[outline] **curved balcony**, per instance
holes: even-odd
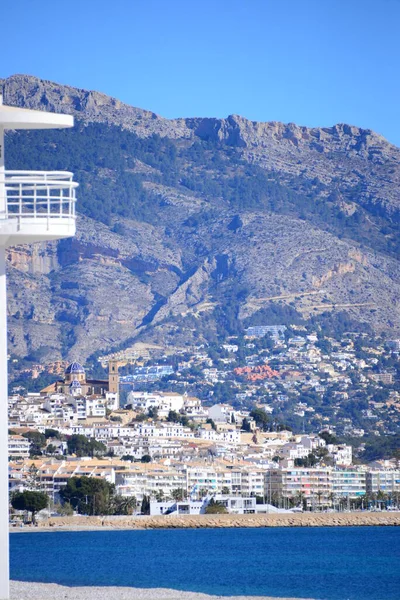
[[[56,239],[72,236],[75,234],[75,204],[76,200],[75,191],[78,185],[73,179],[73,174],[69,172],[55,171],[5,171],[4,178],[0,178],[0,245],[11,245]]]

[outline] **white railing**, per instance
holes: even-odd
[[[20,220],[25,218],[36,219],[75,219],[75,190],[79,184],[73,181],[73,174],[69,172],[57,171],[5,171],[5,177],[0,182],[0,187],[5,188],[6,198],[6,218],[16,218]]]

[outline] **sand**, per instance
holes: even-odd
[[[68,587],[55,584],[49,584],[13,581],[11,583],[11,600],[99,600],[99,598],[106,600],[218,600],[276,600],[266,596],[236,596],[232,597],[220,596],[213,596],[200,593],[187,592],[160,588],[148,589],[121,587]],[[296,600],[288,598],[279,598],[279,600]]]

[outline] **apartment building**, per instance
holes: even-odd
[[[50,497],[52,501],[58,501],[61,488],[65,486],[70,478],[82,476],[104,478],[111,483],[115,483],[115,473],[117,469],[122,467],[124,463],[118,460],[79,459],[60,461],[51,459],[39,460],[33,460],[29,459],[22,462],[14,462],[10,463],[9,474],[9,487],[10,491],[17,489],[21,491],[25,489],[32,489],[45,492]]]
[[[329,468],[287,468],[282,469],[272,469],[266,472],[265,476],[266,480],[265,484],[266,494],[267,498],[275,495],[282,498],[305,500],[309,506],[321,505],[325,505],[329,503],[330,496],[333,490],[332,483],[332,470]]]
[[[265,497],[265,471],[260,469],[261,470],[251,469],[244,469],[241,473],[241,488],[240,493],[244,496],[260,496]]]
[[[368,495],[377,494],[379,491],[389,495],[400,493],[400,470],[372,470],[366,473],[366,488]]]
[[[135,497],[140,502],[145,495],[153,497],[160,493],[165,497],[171,497],[173,490],[180,489],[186,490],[186,473],[175,470],[169,469],[159,465],[150,466],[148,465],[136,465],[128,469],[117,470],[115,474],[115,481],[117,492],[124,496]]]
[[[346,498],[355,499],[366,494],[366,475],[365,471],[351,470],[334,470],[332,473],[332,482],[333,490],[332,490],[334,498]]]
[[[217,441],[230,443],[235,444],[240,444],[241,440],[241,435],[240,431],[233,428],[220,431],[216,431],[211,428],[207,429],[202,427],[198,432],[199,437],[206,440],[213,441]]]
[[[29,440],[20,435],[8,435],[8,456],[15,458],[29,458],[30,443]]]

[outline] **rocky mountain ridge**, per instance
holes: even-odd
[[[3,87],[5,102],[12,105],[71,114],[87,123],[101,123],[118,126],[133,132],[140,137],[147,137],[155,134],[177,140],[193,140],[197,138],[217,141],[244,149],[244,156],[249,162],[258,164],[266,169],[279,170],[281,176],[297,176],[301,174],[307,179],[318,178],[323,184],[332,185],[338,179],[345,179],[348,188],[361,187],[360,195],[364,202],[379,202],[388,210],[395,213],[399,212],[400,149],[387,141],[384,137],[371,130],[345,124],[337,124],[331,127],[310,128],[292,123],[267,122],[263,123],[251,121],[238,115],[231,115],[224,119],[208,118],[165,119],[152,112],[130,106],[99,92],[78,89],[24,75],[16,75],[0,81]]]
[[[73,240],[9,250],[10,283],[9,288],[10,346],[15,354],[37,358],[65,356],[83,359],[93,352],[113,348],[135,338],[171,344],[213,338],[223,330],[226,334],[276,310],[282,319],[319,317],[322,313],[347,314],[350,320],[366,324],[379,332],[396,330],[400,308],[400,281],[396,239],[399,209],[400,150],[374,132],[347,125],[312,129],[291,124],[252,122],[233,114],[226,119],[184,119],[168,120],[101,94],[64,86],[20,74],[1,81],[6,104],[75,114],[81,124],[71,137],[29,138],[43,150],[44,168],[73,168],[80,183],[78,211],[85,213],[78,220],[78,236]],[[7,142],[14,168],[36,168],[24,137],[12,133]],[[105,158],[99,144],[102,135],[111,159]],[[80,144],[88,154],[79,156]],[[104,211],[97,218],[96,205]]]

